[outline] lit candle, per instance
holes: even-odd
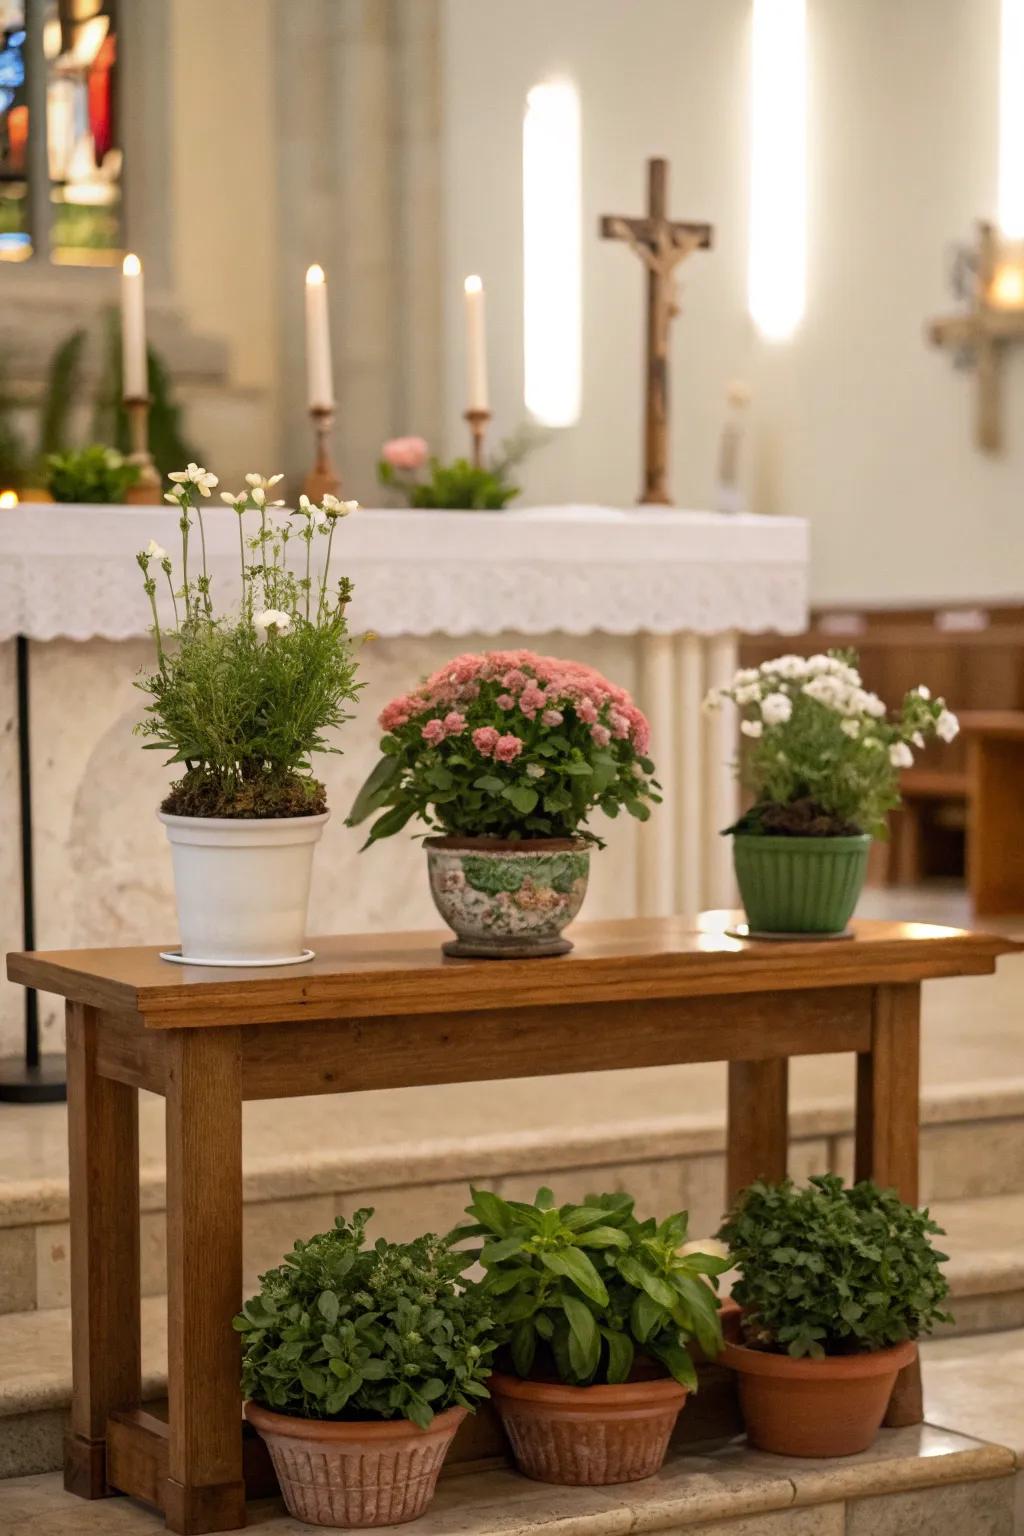
[[[464,286],[466,310],[468,383],[468,409],[482,411],[488,410],[488,401],[484,307],[485,296],[481,278],[477,275],[466,277]]]
[[[121,303],[122,350],[122,392],[125,399],[144,399],[148,397],[148,375],[146,349],[145,307],[142,265],[137,255],[129,253],[124,258],[122,268]]]
[[[323,268],[317,263],[307,269],[305,296],[307,381],[309,409],[331,409],[335,404],[334,398],[326,280]]]

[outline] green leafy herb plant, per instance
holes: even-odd
[[[934,1248],[930,1238],[943,1233],[927,1212],[902,1202],[893,1190],[883,1190],[866,1180],[847,1188],[838,1175],[814,1175],[807,1185],[755,1183],[739,1195],[718,1235],[729,1244],[730,1262],[741,1274],[731,1293],[742,1308],[745,1342],[753,1348],[813,1359],[885,1349],[930,1333],[937,1323],[952,1321],[942,1307],[949,1289],[940,1267],[947,1256]]]
[[[683,1212],[660,1221],[636,1219],[633,1200],[626,1194],[588,1195],[582,1204],[555,1205],[551,1190],[541,1188],[532,1204],[506,1200],[493,1193],[475,1188],[467,1213],[473,1220],[451,1235],[459,1239],[483,1238],[483,1246],[474,1252],[486,1274],[479,1287],[503,1339],[510,1364],[519,1377],[549,1377],[574,1386],[626,1382],[644,1356],[693,1391],[698,1380],[687,1344],[694,1339],[710,1357],[722,1348],[716,1293],[717,1277],[729,1263],[712,1255],[682,1252],[688,1220]]]
[[[55,501],[65,503],[96,503],[111,504],[123,502],[127,491],[139,481],[139,467],[128,462],[118,450],[94,443],[84,448],[49,454],[46,459],[47,488]]]
[[[241,603],[217,612],[207,558],[201,497],[208,497],[218,478],[196,464],[171,476],[173,488],[166,496],[180,511],[181,557],[178,567],[154,540],[137,557],[152,612],[157,665],[136,684],[150,699],[137,730],[150,749],[168,752],[168,762],[184,766],[185,774],[172,788],[161,809],[174,815],[261,818],[320,814],[327,806],[324,785],[312,776],[312,754],[340,751],[329,734],[351,717],[345,707],[358,696],[355,649],[345,622],[352,586],[346,577],[331,581],[330,560],[336,523],[358,505],[327,496],[319,507],[302,497],[294,515],[279,514],[280,501],[269,502],[267,492],[280,478],[250,474],[244,492],[221,495],[237,516]],[[158,580],[166,617],[162,624],[157,600]]]
[[[547,441],[548,434],[531,427],[523,427],[511,438],[502,443],[499,453],[489,464],[477,466],[462,456],[446,464],[430,452],[426,440],[416,437],[404,437],[391,440],[383,445],[377,468],[380,484],[399,493],[410,507],[425,509],[469,510],[503,510],[520,492],[512,477],[515,469],[534,449]]]
[[[431,1234],[402,1245],[380,1239],[366,1247],[365,1227],[374,1212],[361,1208],[349,1222],[339,1216],[332,1230],[297,1243],[280,1266],[261,1276],[259,1293],[247,1301],[233,1325],[243,1338],[242,1389],[248,1398],[274,1411],[306,1419],[385,1420],[404,1418],[425,1429],[436,1414],[457,1404],[471,1411],[486,1397],[494,1339],[487,1301],[479,1287],[464,1285],[463,1272],[471,1260]]]

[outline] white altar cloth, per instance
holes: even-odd
[[[654,508],[543,507],[497,512],[362,510],[338,525],[331,566],[354,580],[351,625],[389,637],[518,633],[712,635],[734,632],[799,632],[807,622],[808,528],[803,520]],[[20,633],[32,639],[126,639],[146,634],[151,618],[134,555],[152,537],[178,560],[177,512],[170,506],[23,505],[0,511],[0,640]],[[209,566],[216,584],[235,583],[239,562],[237,516],[213,502],[204,510]]]

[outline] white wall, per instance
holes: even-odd
[[[583,117],[584,397],[582,421],[532,461],[525,484],[536,498],[632,502],[638,487],[643,283],[638,261],[622,245],[597,240],[598,214],[640,212],[646,155],[664,152],[672,164],[671,211],[715,223],[715,251],[693,256],[684,268],[685,306],[673,342],[673,487],[680,504],[709,505],[726,382],[736,374],[750,379],[755,392],[746,475],[755,509],[808,516],[814,529],[814,594],[820,600],[1024,596],[1024,348],[1008,355],[1005,375],[1006,453],[998,460],[981,455],[973,443],[974,383],[924,342],[925,321],[949,309],[948,249],[995,209],[999,0],[810,0],[809,304],[805,323],[791,344],[770,346],[758,341],[746,316],[746,244],[749,0],[445,0],[447,366],[449,447],[461,442],[462,360],[461,278],[477,269],[488,283],[491,366],[498,435],[522,418],[520,137],[522,105],[529,86],[552,73],[569,73],[580,85]]]

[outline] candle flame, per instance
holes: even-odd
[[[0,508],[9,508],[17,506],[19,502],[18,493],[12,489],[7,489],[0,492]]]
[[[122,271],[125,276],[139,276],[142,270],[142,265],[138,256],[133,253],[129,253],[124,256],[122,267]]]
[[[305,281],[307,285],[321,285],[325,283],[325,275],[324,270],[320,264],[314,263],[307,268]]]
[[[464,290],[466,294],[482,292],[483,288],[482,278],[478,275],[471,275],[466,277],[464,284]]]

